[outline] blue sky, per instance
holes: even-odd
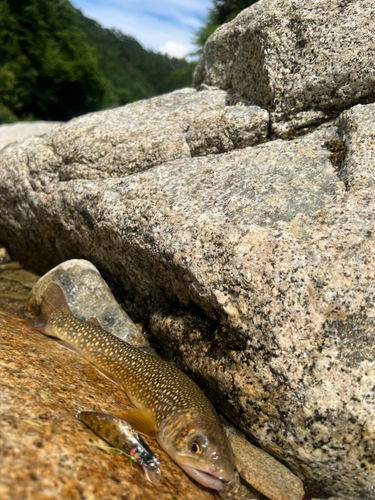
[[[84,16],[94,19],[107,28],[117,28],[125,34],[131,35],[135,38],[146,48],[181,57],[195,50],[191,40],[194,31],[202,25],[207,13],[208,8],[212,6],[212,0],[145,0],[141,1],[131,0],[71,0],[72,4],[83,12]]]

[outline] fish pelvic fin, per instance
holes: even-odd
[[[125,421],[138,432],[151,438],[156,439],[157,435],[157,432],[155,419],[151,412],[144,410],[134,408],[130,408],[114,414],[114,416],[121,419]]]

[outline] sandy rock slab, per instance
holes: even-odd
[[[372,0],[351,1],[341,0],[315,0],[311,2],[300,0],[262,0],[241,12],[234,20],[218,28],[211,36],[205,45],[202,56],[194,73],[193,84],[198,88],[202,83],[225,89],[231,89],[271,112],[272,131],[277,135],[284,135],[288,130],[316,124],[355,104],[374,102],[375,71],[373,61],[373,34],[375,30],[375,6]]]
[[[74,500],[115,499],[133,500],[143,498],[202,500],[214,499],[214,495],[194,484],[165,454],[154,442],[150,444],[161,463],[162,481],[154,486],[146,480],[141,469],[135,466],[131,468],[128,460],[114,451],[100,448],[107,445],[75,418],[76,410],[93,410],[107,412],[114,412],[129,404],[125,395],[97,373],[95,369],[84,360],[24,326],[19,319],[1,310],[0,315],[0,396],[0,495],[3,500],[26,499],[35,500],[70,499]]]
[[[254,446],[235,434],[231,434],[229,437],[232,448],[237,451],[235,455],[236,461],[236,468],[241,476],[258,491],[271,500],[301,500],[304,496],[304,490],[302,482],[298,477],[293,474],[284,466],[262,450]]]

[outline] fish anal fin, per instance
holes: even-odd
[[[79,355],[81,355],[81,353],[77,348],[65,341],[64,340],[56,339],[55,342],[62,347],[66,349]]]
[[[91,317],[87,319],[86,322],[99,326],[101,326],[98,320],[94,317]]]
[[[152,414],[148,411],[132,408],[131,408],[112,414],[116,417],[121,419],[125,421],[130,425],[138,432],[142,434],[155,439],[157,436],[156,422]]]
[[[105,370],[101,368],[102,369],[97,369],[99,368],[95,367],[98,373],[99,373],[107,379],[113,383],[117,385],[119,385],[117,380],[113,377],[114,376]]]

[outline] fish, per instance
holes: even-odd
[[[127,423],[123,420],[113,416],[104,413],[87,411],[78,411],[75,417],[84,423],[104,440],[113,446],[119,449],[132,458],[143,470],[147,479],[153,483],[159,482],[161,477],[160,470],[160,463],[149,447],[138,433]]]
[[[155,439],[168,455],[192,478],[202,485],[215,490],[220,490],[225,482],[230,481],[234,475],[234,455],[227,437],[211,402],[199,387],[185,374],[173,364],[148,354],[142,351],[104,330],[95,319],[84,321],[77,318],[70,311],[63,292],[59,286],[52,282],[42,296],[40,316],[27,322],[30,327],[43,333],[63,341],[93,364],[101,373],[121,387],[134,407],[124,409],[114,415],[130,424],[137,432]]]

